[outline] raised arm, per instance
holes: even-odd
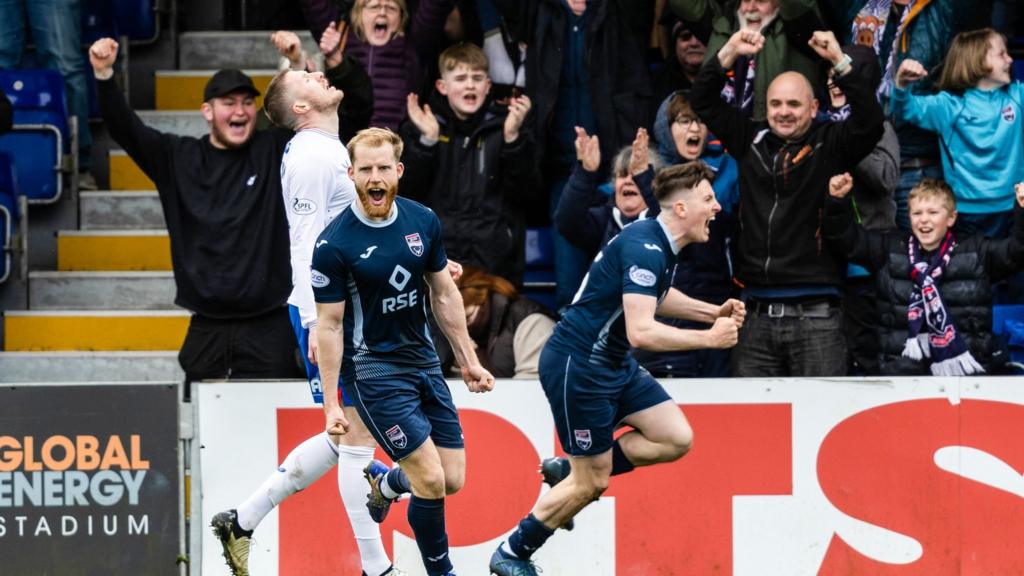
[[[707,330],[693,330],[676,328],[655,320],[655,313],[658,308],[657,298],[644,294],[628,293],[623,295],[623,307],[627,336],[631,346],[642,349],[656,352],[669,351],[681,351],[708,348],[725,349],[735,345],[738,337],[738,325],[732,317],[720,317],[715,320],[713,326]]]
[[[323,393],[323,407],[325,415],[325,429],[329,434],[340,435],[347,433],[349,425],[338,399],[338,386],[343,350],[343,338],[342,325],[345,309],[345,301],[333,303],[316,303],[316,314],[320,321],[316,336],[320,353],[319,368]]]
[[[145,125],[139,117],[128,105],[113,79],[113,67],[118,51],[118,43],[110,38],[103,38],[93,43],[89,50],[89,57],[97,82],[97,88],[102,117],[112,137],[128,154],[150,178],[158,182],[167,179],[160,176],[169,169],[161,154],[166,142],[174,141],[177,137],[172,135],[166,135]]]
[[[884,248],[883,235],[866,230],[855,219],[850,195],[854,182],[849,173],[843,173],[832,177],[829,183],[829,194],[825,201],[823,229],[828,240],[837,246],[849,260],[871,270],[877,270],[883,266],[888,256]]]
[[[847,47],[845,54],[839,50],[835,36],[830,32],[816,32],[810,44],[836,71],[834,82],[846,94],[850,107],[850,116],[847,120],[827,126],[830,131],[825,140],[830,153],[842,159],[846,169],[851,170],[864,158],[870,154],[883,135],[884,114],[875,95],[875,80],[879,75],[877,58],[870,49],[862,46]]]
[[[424,277],[430,289],[431,309],[440,328],[451,345],[456,361],[461,368],[464,381],[471,392],[487,392],[494,388],[494,378],[480,363],[476,355],[473,343],[467,331],[464,305],[461,295],[447,268],[435,272],[428,272]]]
[[[755,56],[764,45],[764,38],[760,33],[752,31],[740,31],[733,35],[715,57],[709,58],[701,69],[690,93],[690,101],[694,110],[712,133],[716,135],[735,158],[740,159],[745,153],[754,135],[756,124],[722,99],[721,92],[727,79],[727,73],[739,56]]]
[[[940,133],[949,129],[957,110],[962,107],[962,103],[954,96],[947,93],[942,93],[931,95],[919,95],[914,92],[913,86],[929,75],[920,62],[907,58],[901,64],[896,75],[895,86],[891,94],[890,111],[895,120],[910,123],[924,129]]]

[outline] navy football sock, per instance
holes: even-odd
[[[385,477],[385,479],[390,489],[399,495],[411,492],[411,485],[405,472],[399,466],[391,469]]]
[[[410,500],[407,517],[413,532],[428,574],[432,576],[449,574],[453,567],[449,557],[448,537],[446,533],[444,499],[424,499],[413,495]]]
[[[518,528],[509,538],[508,542],[510,550],[517,556],[524,560],[528,560],[546,541],[554,532],[546,526],[531,513],[520,522]]]
[[[635,466],[628,458],[624,452],[618,439],[613,443],[612,450],[612,467],[611,476],[627,473],[633,470]]]

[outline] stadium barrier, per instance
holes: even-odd
[[[695,430],[694,449],[682,460],[614,478],[608,493],[581,513],[572,532],[559,531],[535,557],[545,576],[743,575],[751,576],[1024,574],[1024,557],[1019,544],[1024,536],[1024,434],[1024,389],[1016,378],[919,379],[666,380],[666,388],[681,405]],[[447,518],[453,561],[461,574],[485,575],[488,557],[542,493],[536,463],[560,451],[546,400],[536,381],[500,381],[494,393],[470,395],[460,381],[451,381],[465,430],[468,462],[467,487],[447,501]],[[192,443],[192,489],[191,574],[226,574],[219,545],[205,525],[214,513],[235,506],[257,487],[296,444],[323,429],[321,410],[310,406],[307,384],[301,381],[281,383],[201,383],[193,397],[196,441]],[[267,517],[257,531],[249,562],[254,575],[359,574],[356,547],[336,489],[336,477],[332,472]],[[382,527],[385,544],[399,566],[417,576],[424,574],[405,515],[406,503],[398,503]]]
[[[177,574],[184,569],[175,564],[185,543],[184,536],[181,477],[183,452],[179,448],[179,420],[180,392],[179,385],[150,383],[109,385],[61,384],[6,385],[0,395],[0,560],[0,574],[13,575]]]

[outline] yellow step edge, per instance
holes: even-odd
[[[99,233],[91,235],[68,234],[63,232],[58,234],[57,243],[58,254],[57,271],[126,271],[130,270],[153,271],[167,271],[172,270],[169,239],[165,232],[150,234],[119,234]]]
[[[129,190],[133,191],[146,190],[156,190],[155,185],[126,153],[122,151],[112,151],[109,156],[110,189],[115,190]]]
[[[189,315],[185,313],[170,315],[145,316],[141,311],[139,316],[80,315],[62,316],[56,311],[53,315],[4,315],[5,351],[156,351],[179,350],[184,340],[189,322]]]
[[[184,71],[180,71],[172,74],[157,72],[155,76],[155,102],[157,110],[198,110],[203,102],[203,92],[206,84],[214,71],[197,71],[191,74]],[[255,87],[264,95],[267,87],[276,72],[270,71],[245,71],[252,79]],[[262,107],[262,96],[257,96],[256,101],[257,108]]]

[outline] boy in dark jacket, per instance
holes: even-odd
[[[1005,354],[991,327],[991,283],[1019,269],[1024,259],[1024,184],[1016,184],[1015,232],[1009,239],[997,240],[974,236],[959,238],[950,231],[957,217],[955,198],[949,186],[941,180],[924,179],[909,193],[908,204],[912,234],[870,232],[855,222],[848,194],[854,182],[847,172],[831,178],[826,206],[825,232],[839,244],[850,260],[875,272],[877,285],[881,373],[906,375],[927,374],[951,376],[992,372],[1006,361]]]
[[[478,267],[520,286],[524,267],[525,210],[528,190],[532,189],[531,134],[522,128],[532,103],[526,96],[510,99],[507,107],[490,103],[487,98],[490,88],[487,58],[481,49],[471,44],[460,44],[445,50],[439,58],[440,78],[428,104],[421,106],[415,93],[408,96],[408,120],[400,130],[405,145],[403,187],[408,197],[420,201],[432,209],[442,222],[445,248],[450,258],[464,264]]]

